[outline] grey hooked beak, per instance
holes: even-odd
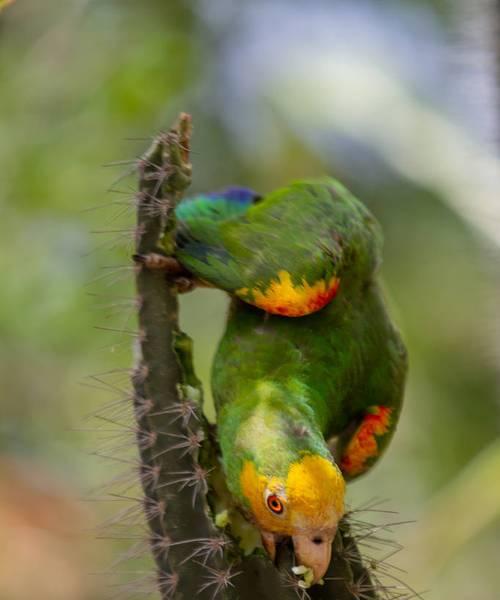
[[[313,583],[320,581],[326,572],[330,564],[333,536],[322,533],[315,535],[298,535],[292,536],[293,545],[296,558],[299,565],[305,565],[313,570],[314,578]]]

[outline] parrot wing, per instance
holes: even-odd
[[[219,193],[197,196],[183,200],[176,209],[177,222],[176,255],[180,262],[198,278],[270,313],[288,316],[302,316],[319,310],[334,297],[343,278],[367,278],[371,275],[378,261],[380,238],[378,225],[365,207],[334,179],[326,179],[299,181],[263,197],[245,188],[232,188]]]

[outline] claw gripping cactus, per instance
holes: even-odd
[[[224,247],[208,258],[195,228],[201,212],[208,211],[209,217],[228,206],[227,197],[214,198],[211,207],[189,202],[180,204],[182,194],[190,182],[189,144],[191,129],[191,118],[183,113],[170,132],[159,135],[139,163],[139,196],[135,256],[139,319],[138,359],[133,374],[134,400],[145,514],[150,532],[150,547],[156,564],[158,588],[163,600],[196,598],[281,599],[309,598],[344,600],[379,597],[377,575],[369,572],[360,555],[347,515],[341,520],[343,505],[343,481],[323,442],[315,444],[326,466],[321,472],[328,479],[331,470],[338,480],[337,517],[332,532],[338,530],[333,545],[333,556],[322,585],[308,586],[319,579],[314,566],[294,568],[294,550],[277,535],[261,532],[265,546],[274,562],[261,547],[246,555],[239,545],[233,523],[216,512],[224,502],[221,496],[237,497],[241,490],[231,478],[231,469],[241,469],[242,465],[231,462],[226,450],[231,434],[224,425],[222,470],[217,432],[207,424],[203,414],[201,386],[193,371],[190,339],[179,330],[177,294],[180,288],[189,288],[196,277],[227,289],[247,302],[271,312],[289,315],[284,319],[316,311],[336,295],[345,264],[356,255],[343,250],[338,239],[330,249],[331,267],[326,273],[320,261],[313,264],[319,285],[307,277],[300,286],[294,285],[288,274],[292,267],[279,273],[277,279],[269,278],[266,264],[257,262],[248,281],[235,270],[216,269],[217,260],[226,265],[222,252],[234,251],[237,256],[244,255],[245,247]],[[373,456],[360,457],[355,446],[356,433],[345,447],[345,474],[356,475]],[[376,243],[376,238],[363,237],[363,227],[373,227],[368,215],[356,204],[354,248]],[[232,308],[240,316],[229,326],[237,338],[259,311],[242,304]],[[376,429],[380,413],[372,410],[355,432],[382,439],[386,432]],[[229,207],[236,215],[241,214],[259,199],[247,191],[232,191],[240,197],[230,200]],[[306,262],[309,256],[313,231],[302,240]],[[221,281],[213,281],[204,267],[208,262]],[[358,260],[359,268],[372,269],[369,260]],[[279,295],[286,292],[284,306],[275,304]],[[341,219],[344,227],[349,228],[349,211]],[[268,502],[280,503],[279,489]],[[240,477],[239,482],[252,485],[250,472],[247,479]],[[233,341],[230,333],[225,342],[228,352]],[[224,234],[211,228],[218,242]],[[321,567],[321,577],[326,570],[327,564]],[[181,225],[176,228],[176,213]],[[235,240],[242,239],[237,231]]]

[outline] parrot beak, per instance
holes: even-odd
[[[314,578],[313,583],[317,583],[323,576],[326,572],[330,563],[333,537],[324,533],[314,535],[298,535],[292,536],[293,545],[296,558],[299,565],[304,565],[313,570]]]
[[[332,544],[334,535],[328,534],[322,532],[315,535],[298,535],[292,536],[292,540],[294,548],[294,552],[298,565],[303,565],[313,570],[313,583],[320,581],[328,569],[331,560]],[[280,538],[273,533],[262,531],[261,534],[262,543],[270,558],[273,562],[276,560],[277,544]]]
[[[274,562],[276,558],[276,536],[272,533],[261,531],[261,537],[262,543],[270,558]]]

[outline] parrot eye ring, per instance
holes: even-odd
[[[270,494],[267,498],[266,500],[268,508],[274,513],[277,514],[282,514],[284,510],[284,505],[282,501],[278,496],[274,494]]]

